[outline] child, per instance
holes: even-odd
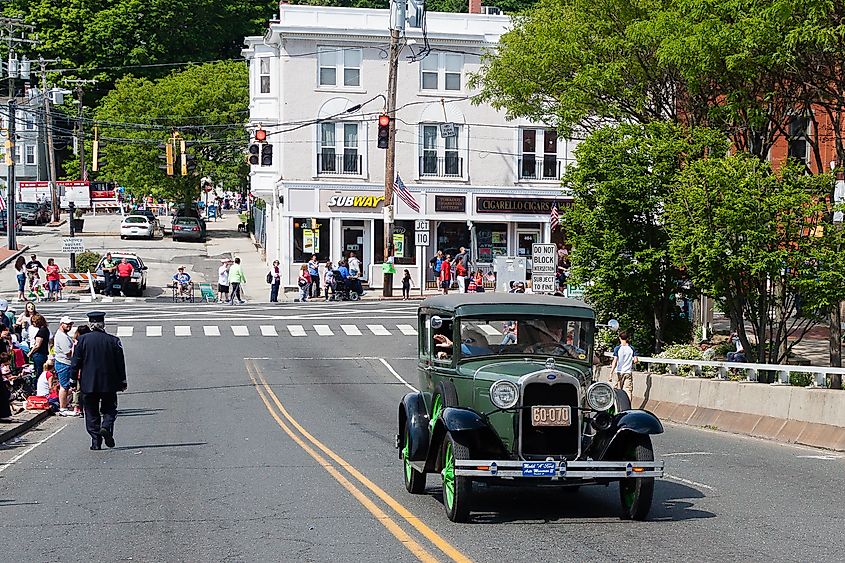
[[[439,278],[440,282],[440,286],[444,295],[448,294],[448,292],[451,286],[451,273],[452,273],[450,255],[446,255],[445,259],[441,262]]]
[[[324,283],[325,297],[324,301],[329,301],[330,299],[329,291],[331,290],[331,299],[334,299],[336,295],[336,281],[334,277],[333,265],[332,265],[331,261],[327,261],[325,267]]]
[[[54,412],[58,411],[59,407],[59,400],[58,396],[59,388],[58,376],[55,370],[54,361],[52,358],[46,361],[42,372],[38,379],[36,395],[47,398]]]
[[[410,291],[412,283],[411,276],[409,270],[405,268],[404,272],[404,276],[402,280],[402,286],[403,300],[409,300],[410,296]]]

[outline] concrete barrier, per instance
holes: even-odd
[[[796,443],[845,452],[845,391],[717,380],[639,372],[634,374],[634,407],[649,410],[664,420],[764,438],[783,442]]]

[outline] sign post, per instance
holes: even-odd
[[[555,280],[557,257],[557,249],[555,244],[546,244],[536,243],[532,245],[532,292],[537,293],[555,294]]]
[[[424,297],[427,270],[426,269],[426,250],[430,243],[430,226],[428,220],[415,220],[415,244],[421,254],[420,281],[420,295]]]
[[[83,238],[77,237],[62,237],[62,243],[61,252],[66,254],[73,253],[80,253],[85,251]]]

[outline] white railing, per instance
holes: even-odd
[[[842,374],[845,378],[845,368],[839,368],[820,366],[806,366],[775,364],[763,364],[738,362],[694,360],[648,357],[638,357],[638,364],[646,364],[648,373],[652,372],[651,365],[665,365],[671,375],[678,375],[679,366],[692,366],[694,377],[701,377],[703,372],[702,368],[710,367],[716,370],[716,379],[727,380],[729,371],[736,370],[743,370],[746,376],[746,381],[757,382],[759,371],[777,372],[778,378],[775,384],[784,385],[789,385],[790,373],[808,373],[814,375],[813,387],[827,388],[826,376],[830,374]]]

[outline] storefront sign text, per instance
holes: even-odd
[[[384,196],[374,196],[370,195],[360,196],[339,196],[335,195],[330,197],[327,204],[330,207],[372,208],[377,208],[384,200]]]
[[[490,197],[478,197],[476,200],[476,209],[478,213],[503,213],[526,214],[534,214],[541,215],[550,213],[552,205],[557,202],[559,209],[571,205],[571,200],[540,199],[504,198]]]
[[[466,211],[466,198],[463,196],[445,196],[435,195],[435,212],[457,212],[462,213]]]

